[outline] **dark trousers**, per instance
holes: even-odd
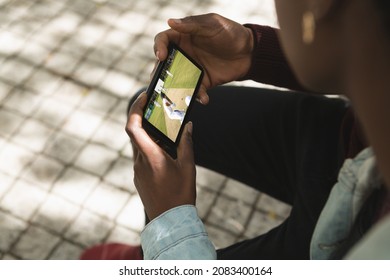
[[[217,251],[219,259],[308,259],[310,240],[319,215],[336,180],[338,172],[343,161],[343,154],[340,143],[340,126],[347,107],[343,100],[305,94],[253,88],[223,86],[209,91],[210,103],[206,106],[196,104],[190,114],[194,125],[193,138],[196,164],[218,172],[248,185],[275,198],[292,205],[291,214],[282,224],[268,232],[253,239],[247,240]]]

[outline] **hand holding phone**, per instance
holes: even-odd
[[[134,182],[145,208],[148,217],[151,220],[168,210],[177,206],[184,205],[195,205],[196,195],[196,171],[192,146],[192,123],[187,123],[183,130],[177,152],[177,158],[174,159],[158,146],[151,138],[142,126],[142,121],[145,107],[147,100],[147,96],[144,92],[135,101],[130,109],[126,130],[131,139],[134,155]]]
[[[167,55],[167,47],[171,41],[176,43],[189,55],[197,60],[202,66],[205,71],[205,74],[197,97],[205,106],[209,101],[207,90],[226,83],[233,81],[241,80],[249,71],[252,63],[252,52],[255,45],[252,30],[236,22],[216,14],[212,14],[196,15],[179,19],[169,19],[168,24],[171,28],[161,32],[155,36],[154,45],[155,54],[160,61],[166,59]]]
[[[159,63],[151,82],[147,90],[148,100],[144,110],[143,119],[143,127],[154,140],[161,147],[170,155],[175,159],[177,155],[177,147],[180,141],[180,137],[199,88],[204,74],[203,69],[196,62],[183,52],[180,48],[173,44],[169,44],[167,59]]]

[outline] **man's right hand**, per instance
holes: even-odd
[[[154,49],[156,57],[161,61],[166,59],[168,51],[167,49],[169,42],[174,42],[201,65],[205,68],[205,73],[199,93],[198,98],[203,104],[207,104],[209,100],[207,93],[208,89],[222,84],[240,79],[248,72],[251,65],[251,59],[253,47],[253,36],[251,30],[238,23],[216,14],[208,14],[204,15],[187,17],[182,19],[169,19],[168,24],[172,28],[156,35],[155,40]]]

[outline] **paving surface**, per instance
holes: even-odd
[[[166,18],[211,12],[217,12],[242,23],[251,22],[276,25],[272,0],[246,0],[242,1],[212,0],[147,0],[0,0],[0,259],[76,259],[85,247],[104,242],[123,242],[129,244],[139,244],[139,236],[144,224],[143,208],[132,181],[132,153],[127,136],[124,131],[127,102],[132,93],[147,83],[154,61],[152,48],[154,34],[167,28]],[[280,223],[289,214],[289,207],[240,183],[205,169],[198,168],[198,207],[213,243],[219,248],[259,234]]]

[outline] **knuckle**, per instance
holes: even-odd
[[[220,17],[220,15],[214,12],[210,12],[212,13],[209,13],[205,16],[211,19],[219,19]]]
[[[167,31],[163,31],[158,33],[154,36],[154,40],[155,46],[156,48],[156,44],[157,44],[162,41],[163,41],[166,36],[167,38]]]
[[[154,42],[157,43],[159,41],[160,35],[162,33],[157,33],[154,37]],[[156,48],[156,44],[154,47]]]
[[[188,23],[189,22],[191,22],[195,20],[195,16],[189,15],[191,16],[188,16],[182,19],[182,21],[184,21]]]
[[[125,130],[128,136],[132,139],[134,138],[135,134],[135,130],[133,126],[130,126],[132,125],[128,122],[125,128]]]

